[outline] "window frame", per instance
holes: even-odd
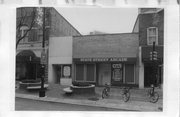
[[[76,65],[75,63],[75,81],[80,82],[96,82],[96,64],[94,63],[89,63],[83,64],[81,63],[77,63]],[[87,78],[87,66],[88,64],[92,64],[94,67],[94,80],[92,81],[88,81]],[[84,75],[83,73],[84,77],[83,80],[77,80],[76,77],[76,73],[77,69],[76,71],[77,67],[76,66],[77,64],[82,64],[83,66]]]
[[[158,45],[158,28],[156,27],[148,27],[147,30],[147,45],[154,45],[152,44],[154,43],[150,44],[150,42],[149,38],[152,37],[156,37],[155,40],[155,45]],[[156,35],[150,35],[150,29],[155,29],[156,31]]]

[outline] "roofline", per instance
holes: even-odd
[[[162,8],[160,9],[155,12],[143,13],[139,13],[136,19],[132,32],[133,32],[134,29],[137,22],[139,18],[139,15],[144,14],[151,14],[158,13],[164,10],[164,8]]]
[[[54,7],[50,7],[53,9],[66,21],[73,29],[77,31],[77,34],[78,32],[81,36],[82,35],[70,22],[66,20],[64,16],[59,13]]]
[[[139,13],[137,17],[134,25],[132,31],[133,33],[133,29],[134,30],[137,23],[139,19]]]
[[[130,32],[128,33],[113,33],[101,34],[89,35],[85,35],[73,36],[71,37],[78,37],[91,36],[101,36],[112,35],[116,35],[129,34],[140,34],[138,33]]]
[[[143,13],[138,13],[141,14],[149,14],[158,13],[162,11],[163,10],[165,9],[163,8],[158,9],[157,11],[149,12],[145,13],[147,12]]]

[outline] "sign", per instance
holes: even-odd
[[[46,64],[47,62],[45,49],[43,49],[41,53],[41,64]]]
[[[119,82],[123,82],[123,73],[122,64],[112,64],[112,80],[116,82],[118,81]]]
[[[136,58],[130,58],[123,57],[119,58],[74,58],[73,60],[77,62],[128,62],[132,61],[135,62],[136,60]]]
[[[71,70],[70,66],[64,66],[63,69],[63,76],[66,77],[70,77],[71,73],[70,75],[71,72]]]

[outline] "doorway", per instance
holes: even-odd
[[[111,82],[111,64],[107,64],[103,63],[102,64],[98,64],[98,85],[103,86],[107,83],[110,84]]]
[[[153,66],[152,64],[145,64],[144,71],[144,85],[145,87],[149,87],[152,85],[150,84],[155,84],[156,85],[157,84],[157,80],[158,76],[157,71],[157,69],[158,71],[157,66]]]

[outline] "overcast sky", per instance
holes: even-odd
[[[82,34],[89,34],[89,32],[91,32],[95,30],[107,33],[125,33],[132,32],[133,27],[135,23],[138,13],[138,9],[136,8],[79,8],[75,7],[77,8],[56,8],[59,12],[59,13],[65,17],[67,21],[68,21]]]

